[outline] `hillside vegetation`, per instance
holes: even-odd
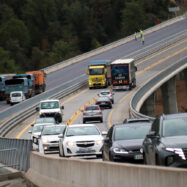
[[[140,29],[144,29],[156,24],[157,17],[160,21],[168,19],[168,7],[172,6],[170,0],[0,0],[0,73],[8,73],[23,72],[29,70],[35,70],[43,68],[69,58],[96,48],[131,34]]]

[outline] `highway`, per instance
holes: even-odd
[[[137,78],[137,88],[130,91],[126,90],[127,91],[115,91],[114,100],[115,102],[112,109],[107,109],[103,110],[104,119],[103,123],[95,123],[101,131],[107,131],[110,126],[115,123],[121,123],[124,119],[129,117],[129,102],[132,96],[134,91],[144,84],[149,80],[158,74],[162,71],[166,69],[180,59],[187,55],[187,40],[185,39],[153,55],[149,56],[142,60],[137,62],[138,71],[136,72]],[[83,105],[94,103],[94,99],[97,98],[97,95],[100,91],[100,89],[96,89],[90,90],[87,88],[80,90],[76,93],[69,96],[61,100],[61,104],[65,106],[64,113],[64,123],[70,125],[78,123],[82,123],[82,114],[80,110],[85,106]],[[35,118],[39,114],[34,114],[36,115],[29,118],[21,124],[15,129],[6,136],[8,137],[26,139],[30,138],[28,131],[33,129],[30,126]],[[49,154],[52,156],[58,156],[58,154]]]
[[[187,23],[186,19],[184,20],[176,23],[151,33],[147,35],[145,35],[145,44],[143,45],[141,44],[141,40],[136,41],[134,40],[127,43],[119,46],[107,51],[95,56],[89,58],[80,62],[54,72],[49,74],[47,77],[46,81],[47,87],[47,91],[48,91],[64,83],[68,82],[68,81],[80,76],[85,73],[87,66],[88,61],[92,60],[103,59],[109,59],[113,60],[115,59],[122,58],[130,54],[132,54],[132,58],[134,53],[139,53],[148,49],[150,49],[153,44],[167,38],[180,32],[187,29]],[[6,117],[10,114],[11,115],[15,113],[15,111],[17,111],[21,109],[14,106],[14,110],[10,105],[7,105],[5,101],[0,101],[0,110],[1,112],[0,117],[0,121]],[[33,99],[31,102],[31,100],[24,106],[29,106],[33,103]]]

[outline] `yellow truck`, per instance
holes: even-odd
[[[94,61],[90,61],[88,64],[87,74],[89,75],[89,87],[90,89],[95,88],[100,88],[107,87],[110,83],[110,79],[111,75],[110,67],[111,61],[109,60],[96,60]]]

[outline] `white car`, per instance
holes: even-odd
[[[80,156],[84,156],[95,155],[99,158],[102,154],[102,149],[104,137],[102,135],[106,134],[106,132],[100,132],[96,125],[92,124],[76,124],[78,125],[74,125],[66,126],[66,127],[62,136],[60,136],[59,143],[59,156],[61,157]]]
[[[113,105],[114,103],[114,93],[108,90],[103,90],[105,91],[101,91],[98,95],[100,97],[106,96],[109,97]]]
[[[23,92],[21,91],[13,91],[15,92],[11,92],[10,95],[10,103],[11,105],[24,101],[26,98]]]
[[[59,151],[59,135],[62,135],[65,128],[65,125],[61,125],[59,124],[57,125],[53,125],[45,126],[42,131],[41,135],[39,136],[40,138],[41,144],[44,154],[47,152],[52,151]]]
[[[29,131],[27,132],[31,134],[31,140],[32,140],[34,144],[38,144],[38,139],[41,134],[42,130],[43,130],[44,126],[48,126],[52,124],[45,123],[41,123],[43,124],[35,124],[33,127],[32,131]]]

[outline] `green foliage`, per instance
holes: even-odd
[[[15,63],[19,71],[36,70],[54,64],[82,53],[99,47],[120,38],[131,34],[140,29],[144,29],[155,24],[158,17],[160,20],[167,19],[168,7],[171,5],[169,0],[114,0],[98,0],[100,1],[90,0],[85,1],[79,0],[0,0],[0,42],[2,57],[0,60],[0,65],[6,61],[7,61],[6,70],[4,67],[1,71],[8,72],[16,70]]]
[[[5,51],[1,46],[0,48],[0,60],[1,58],[0,63],[1,70],[0,68],[0,73],[13,73],[21,71],[19,69],[15,64],[14,60],[10,58],[8,51]]]

